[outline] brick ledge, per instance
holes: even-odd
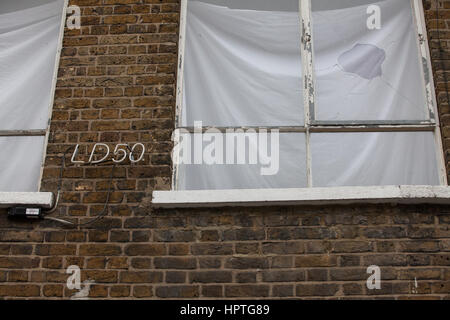
[[[16,206],[34,206],[48,209],[52,207],[54,200],[53,193],[49,192],[0,192],[0,208],[8,208]]]

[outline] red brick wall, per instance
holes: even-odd
[[[449,151],[450,147],[450,112],[449,101],[450,62],[449,58],[450,42],[450,1],[446,0],[424,0],[425,15],[428,29],[429,44],[431,52],[432,64],[438,104],[443,140],[448,176],[450,180],[450,155]]]
[[[177,0],[71,0],[82,8],[82,29],[65,32],[42,187],[43,191],[56,191],[62,153],[80,143],[82,155],[97,142],[109,143],[112,149],[118,143],[144,143],[148,152],[142,164],[120,164],[114,170],[113,191],[107,216],[87,227],[71,228],[52,221],[16,222],[7,220],[4,211],[0,215],[0,298],[28,297],[69,298],[74,292],[66,288],[66,267],[77,264],[82,270],[82,278],[96,281],[90,291],[90,298],[245,298],[263,297],[330,298],[338,299],[383,297],[405,299],[422,298],[449,299],[450,289],[450,208],[442,206],[389,206],[289,207],[184,210],[155,210],[151,205],[151,191],[170,188],[171,168],[170,152],[174,113],[179,11]],[[85,223],[100,213],[107,195],[111,165],[73,166],[67,154],[67,168],[63,171],[62,197],[57,210],[52,216],[62,216],[74,222]],[[428,24],[446,151],[450,145],[450,122],[444,71],[450,68],[447,52],[450,36],[450,1],[445,0],[437,23],[434,1],[424,1]],[[366,288],[367,267],[374,264],[380,266],[382,274],[382,290],[372,290]],[[446,52],[439,51],[437,25],[440,29],[441,45]]]

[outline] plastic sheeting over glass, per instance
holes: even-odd
[[[234,139],[235,147],[227,143],[227,137],[223,135],[223,150],[218,158],[225,164],[216,164],[208,165],[204,158],[201,164],[183,164],[179,166],[179,190],[206,190],[280,188],[299,188],[307,186],[306,172],[305,141],[305,133],[279,133],[279,143],[271,143],[272,139],[271,135],[267,133],[267,150],[260,147],[261,136],[256,140],[252,140],[244,133],[237,134]],[[208,146],[216,139],[205,133],[202,145],[198,143],[200,154],[208,154]],[[239,164],[237,151],[234,153],[233,161],[227,162],[227,148],[234,151],[241,150],[245,164]],[[237,148],[239,139],[245,139],[245,148]],[[193,142],[194,138],[191,133],[190,138],[192,150],[194,150]],[[194,163],[194,151],[191,151],[191,163]],[[256,161],[252,161],[250,154],[253,154]],[[261,174],[265,167],[266,175]],[[186,139],[186,134],[180,139]],[[274,153],[278,150],[278,156]],[[231,162],[235,164],[226,164]]]
[[[391,185],[436,185],[440,183],[434,132],[414,131],[410,128],[394,128],[393,132],[384,132],[379,127],[380,132],[340,132],[338,121],[370,121],[382,120],[403,121],[428,120],[424,75],[418,49],[418,37],[410,0],[388,0],[376,2],[372,0],[312,0],[312,11],[315,83],[315,120],[330,121],[336,133],[318,133],[330,127],[318,127],[315,122],[308,142],[304,133],[280,133],[279,172],[272,176],[260,175],[261,165],[199,164],[182,164],[177,169],[177,188],[183,190],[222,189],[295,188],[308,186],[306,158],[310,158],[312,187]],[[304,125],[303,95],[314,91],[302,92],[302,68],[298,1],[240,0],[188,0],[187,9],[183,85],[182,126],[192,127],[196,121],[202,121],[203,126],[230,127],[261,126],[279,127]],[[380,9],[380,28],[369,29],[368,23]],[[248,153],[256,147],[250,145],[243,152]],[[365,131],[366,127],[354,127],[351,129]]]
[[[52,86],[63,5],[65,1],[61,0],[45,3],[49,1],[28,1],[28,8],[15,11],[11,11],[15,7],[5,6],[13,0],[8,0],[0,6],[0,11],[4,6],[6,13],[0,13],[0,130],[14,130],[47,129],[52,90]],[[38,4],[44,2],[43,6]]]
[[[238,1],[228,0],[219,0],[197,1],[189,0],[187,6],[187,18],[185,51],[182,126],[193,126],[195,121],[203,121],[204,126],[294,126],[303,125],[304,119],[301,70],[300,27],[298,8],[298,0],[266,1],[244,0]]]
[[[0,6],[0,131],[33,130],[45,130],[47,127],[52,98],[52,87],[64,1],[60,0],[38,0],[34,1],[14,0],[1,0]],[[0,192],[25,192],[38,191],[40,170],[44,149],[45,136],[7,136],[0,138]]]
[[[30,192],[37,191],[39,179],[45,136],[34,136],[32,137],[0,137],[0,192]]]
[[[318,187],[345,186],[370,186],[393,185],[439,185],[439,178],[437,168],[436,150],[433,132],[377,132],[375,133],[316,133],[311,136],[313,186]]]
[[[315,62],[316,92],[316,120],[423,120],[427,119],[424,79],[421,68],[422,62],[419,57],[417,34],[410,0],[387,0],[378,2],[367,0],[343,1],[313,0],[312,10]],[[380,22],[379,29],[376,28],[376,22]],[[376,13],[380,13],[378,21]]]

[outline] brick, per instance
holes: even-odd
[[[166,248],[164,244],[133,244],[125,247],[125,254],[129,256],[158,256],[165,255],[166,253]]]
[[[421,254],[410,254],[412,255],[407,255],[407,261],[408,265],[413,266],[423,266],[430,265],[431,263],[431,257],[427,255]]]
[[[235,250],[236,254],[246,254],[253,255],[258,254],[260,253],[259,244],[260,243],[254,243],[244,242],[242,243],[235,243]]]
[[[43,288],[43,293],[45,297],[63,297],[64,287],[63,285],[55,285],[51,284],[53,285],[44,285]]]
[[[18,245],[11,245],[11,254],[14,255],[31,255],[33,250],[33,246],[24,244],[25,245],[16,244]]]
[[[195,232],[188,230],[158,230],[154,232],[154,237],[155,241],[164,242],[187,242],[194,241],[196,237],[196,236]]]
[[[272,270],[268,271],[263,271],[262,276],[264,282],[295,282],[304,281],[305,279],[305,273],[303,270],[283,271],[279,271]]]
[[[433,265],[438,266],[450,266],[450,254],[440,254],[432,257]]]
[[[327,239],[331,238],[332,239],[336,238],[335,231],[329,228],[313,227],[298,227],[294,228],[268,228],[268,234],[267,238],[271,240],[284,240],[307,239]]]
[[[11,231],[5,230],[0,233],[0,241],[5,242],[43,242],[44,236],[45,235],[41,232],[17,231]]]
[[[298,284],[296,287],[296,296],[302,297],[311,296],[335,296],[338,290],[338,285],[336,284],[323,284],[319,283],[317,284]]]
[[[117,282],[118,278],[118,276],[117,271],[95,270],[84,270],[82,273],[82,281],[88,280],[92,280],[96,283],[113,283]]]
[[[109,256],[120,255],[122,251],[120,247],[116,245],[102,244],[90,244],[86,245],[81,245],[79,249],[79,253],[80,255],[89,256]]]
[[[88,236],[89,242],[107,242],[108,240],[108,233],[107,231],[93,230],[91,231],[89,231]]]
[[[343,287],[343,292],[344,294],[349,296],[356,295],[364,295],[364,289],[362,285],[358,283],[345,283],[347,284],[343,284],[342,289]]]
[[[163,278],[163,273],[161,272],[143,271],[125,271],[120,273],[120,282],[123,283],[155,283],[162,282]]]
[[[0,285],[0,297],[38,297],[40,294],[40,287],[36,285],[27,285],[23,284],[25,285]]]
[[[371,242],[361,241],[338,241],[333,244],[333,249],[332,251],[336,253],[351,253],[364,252],[368,252],[373,251],[373,245]]]
[[[165,282],[168,283],[185,283],[186,281],[187,276],[186,272],[180,271],[167,271],[165,274]]]
[[[350,281],[365,280],[371,275],[367,274],[366,269],[362,268],[353,268],[349,269],[345,268],[346,269],[331,269],[330,272],[330,277],[331,281]]]
[[[439,242],[437,241],[406,241],[404,242],[400,242],[400,250],[404,252],[435,252],[439,251]]]
[[[272,289],[272,297],[283,297],[281,298],[293,297],[294,295],[294,285],[274,285]]]
[[[276,268],[292,268],[294,265],[294,258],[291,256],[272,256],[270,260],[270,267],[275,269]]]
[[[222,265],[222,259],[213,257],[202,257],[198,258],[199,263],[199,267],[202,269],[217,269],[221,267]]]
[[[416,279],[419,280],[439,280],[441,277],[441,271],[440,269],[432,268],[427,268],[425,269],[419,269],[399,270],[398,275],[399,279],[404,280]]]
[[[192,254],[197,255],[228,255],[232,254],[233,250],[232,249],[232,244],[222,244],[224,243],[213,244],[197,243],[199,244],[194,244],[191,246]]]
[[[199,287],[197,286],[162,286],[156,288],[156,296],[162,298],[194,298],[199,297]]]
[[[104,298],[108,296],[108,288],[107,286],[99,285],[91,285],[89,295],[90,298]]]
[[[232,275],[231,271],[202,271],[200,272],[193,272],[189,274],[189,281],[192,283],[227,283],[232,282]]]
[[[102,257],[94,257],[92,258],[88,258],[87,261],[87,267],[91,269],[104,269],[106,266],[106,258]]]
[[[142,229],[149,228],[153,228],[157,225],[154,224],[156,223],[154,218],[148,217],[132,217],[134,218],[130,218],[126,219],[125,224],[125,228],[133,228]]]
[[[112,286],[110,290],[110,296],[116,298],[122,298],[130,296],[130,294],[131,288],[128,286]]]
[[[405,227],[385,227],[381,228],[377,227],[369,227],[363,230],[364,237],[365,236],[368,238],[386,239],[393,238],[405,238],[407,234],[407,231]]]
[[[255,257],[234,257],[232,258],[228,258],[226,262],[226,266],[227,268],[238,269],[267,269],[269,266],[269,261],[267,258]]]
[[[150,258],[132,258],[131,261],[131,266],[136,269],[151,269],[152,265],[152,259]]]
[[[17,270],[15,271],[9,271],[8,274],[8,281],[11,282],[27,282],[28,280],[28,271],[23,271]]]
[[[400,255],[384,254],[382,255],[372,255],[364,256],[363,260],[363,264],[369,266],[369,265],[386,266],[406,266],[407,264],[407,256],[405,255]]]
[[[54,269],[61,269],[63,266],[63,258],[61,257],[48,257],[44,259],[43,258],[42,266],[43,268]]]
[[[228,285],[226,286],[225,287],[225,296],[230,298],[249,297],[268,297],[269,295],[269,286],[265,285]]]
[[[235,278],[237,283],[256,283],[257,281],[257,273],[255,272],[239,272],[238,274],[237,272]]]
[[[130,238],[130,233],[126,231],[120,231],[116,230],[118,231],[111,231],[110,236],[110,241],[115,242],[128,242]]]
[[[303,255],[295,258],[295,266],[298,267],[304,268],[311,267],[332,267],[337,265],[337,260],[336,256],[324,255]]]
[[[190,249],[190,248],[189,244],[178,244],[170,243],[168,247],[169,255],[181,256],[185,255],[189,255]]]
[[[197,262],[195,258],[169,257],[156,257],[155,259],[154,257],[154,262],[155,268],[160,269],[195,269],[197,266]]]
[[[13,269],[27,269],[36,268],[38,267],[40,263],[40,259],[38,258],[32,258],[12,257],[0,257],[0,268]]]
[[[302,242],[273,242],[271,243],[263,243],[262,246],[262,252],[265,254],[299,254],[304,253],[304,246]]]
[[[140,298],[148,298],[153,296],[153,287],[149,286],[134,286],[133,289],[133,297]]]
[[[328,274],[328,270],[326,269],[319,269],[316,268],[312,269],[308,269],[306,273],[307,275],[307,280],[310,281],[326,281],[329,279]]]
[[[361,257],[356,255],[341,255],[339,258],[339,266],[343,267],[354,266],[360,266],[361,264]]]
[[[128,259],[127,257],[110,257],[108,260],[108,268],[111,269],[127,269],[129,268]]]
[[[222,286],[218,285],[206,285],[201,287],[201,296],[203,297],[214,298],[218,298],[223,297],[223,290]]]
[[[71,231],[66,233],[66,240],[69,242],[82,242],[86,241],[86,233],[81,231]]]
[[[245,241],[260,240],[264,240],[265,238],[265,230],[263,229],[259,229],[243,228],[241,229],[229,230],[225,230],[223,234],[223,237],[224,241]]]
[[[149,231],[133,231],[132,234],[132,241],[135,242],[145,242],[149,240],[151,235],[151,232]]]
[[[432,292],[435,293],[442,294],[446,294],[450,293],[450,281],[442,281],[444,282],[433,283],[432,286]]]

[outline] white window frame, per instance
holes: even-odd
[[[0,192],[0,207],[8,207],[19,204],[35,205],[46,208],[50,208],[53,202],[53,197],[52,193],[44,192],[39,192],[41,185],[43,175],[43,171],[46,157],[46,153],[50,132],[50,127],[53,109],[54,99],[60,59],[63,42],[64,31],[69,0],[63,0],[64,2],[60,25],[56,54],[51,87],[51,96],[50,103],[48,107],[48,120],[46,129],[16,130],[0,130],[0,137],[17,137],[44,136],[44,144],[41,156],[41,165],[38,184],[38,190],[35,192]]]
[[[157,207],[186,207],[228,205],[235,206],[239,205],[284,204],[300,203],[309,204],[371,202],[402,202],[406,199],[413,201],[446,203],[450,197],[440,126],[425,20],[423,5],[421,0],[410,0],[417,33],[417,45],[420,53],[418,62],[423,75],[423,85],[427,103],[424,107],[429,115],[429,120],[420,121],[316,121],[315,116],[315,90],[304,90],[304,101],[305,125],[296,127],[250,127],[254,129],[277,129],[286,133],[302,132],[306,133],[306,144],[307,188],[293,189],[223,190],[184,191],[178,190],[178,154],[173,154],[172,191],[153,191],[153,204]],[[417,132],[420,131],[434,132],[440,187],[424,186],[402,186],[344,187],[322,188],[313,187],[310,139],[311,133],[328,132]],[[314,69],[314,55],[311,11],[311,0],[299,0],[299,5],[301,44],[301,53],[303,73],[303,88],[315,88]],[[173,139],[175,144],[180,140],[180,128],[194,133],[194,128],[182,126],[181,118],[183,95],[183,81],[187,10],[188,0],[181,0],[177,83],[176,98],[175,125]],[[218,129],[224,132],[228,129],[249,129],[249,127],[227,127]]]

